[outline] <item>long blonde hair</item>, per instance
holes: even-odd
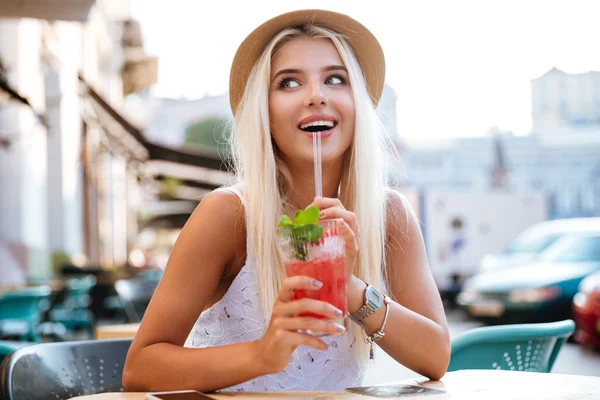
[[[275,36],[255,64],[252,70],[240,104],[234,112],[235,119],[232,137],[232,152],[235,171],[247,201],[246,217],[248,258],[258,273],[258,283],[262,309],[268,319],[281,284],[285,278],[285,269],[276,245],[278,217],[290,206],[285,200],[293,184],[285,163],[279,157],[270,136],[268,93],[271,71],[271,60],[278,48],[294,37],[303,36],[315,39],[324,38],[332,41],[347,69],[355,101],[355,136],[344,160],[345,166],[340,185],[340,198],[346,209],[355,212],[360,230],[358,259],[354,268],[354,274],[359,278],[385,291],[387,279],[385,275],[386,202],[385,181],[384,141],[390,141],[383,129],[367,90],[360,66],[350,46],[344,37],[326,28],[309,25],[301,28],[289,28]],[[356,324],[358,354],[366,359],[367,347],[362,338],[361,329]]]

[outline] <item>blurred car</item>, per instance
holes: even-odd
[[[556,321],[572,317],[572,302],[581,281],[588,275],[600,270],[600,225],[595,232],[570,234],[565,235],[544,251],[532,263],[516,268],[508,268],[496,269],[478,274],[467,280],[464,287],[457,299],[458,303],[470,316],[489,321],[529,322]]]
[[[570,233],[592,231],[597,230],[600,225],[600,218],[574,218],[570,219],[561,219],[541,222],[533,225],[514,238],[499,254],[489,254],[483,257],[480,262],[479,271],[483,272],[498,268],[517,266],[523,265],[532,261],[535,257],[554,243],[566,234]]]
[[[576,330],[574,336],[575,341],[587,345],[600,349],[600,272],[588,276],[580,283],[578,292],[573,299],[573,307],[574,319],[576,323]]]

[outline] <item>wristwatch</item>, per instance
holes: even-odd
[[[384,299],[384,295],[375,288],[367,283],[364,295],[365,302],[362,307],[355,312],[350,314],[350,316],[355,322],[359,322],[366,318],[372,314],[376,311],[383,305]]]

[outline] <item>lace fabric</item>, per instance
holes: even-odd
[[[223,391],[276,391],[280,390],[295,391],[307,390],[334,391],[361,385],[364,375],[365,367],[359,359],[355,344],[357,339],[352,328],[345,335],[324,337],[324,341],[328,346],[327,350],[323,351],[304,346],[299,346],[284,370],[276,374],[262,376],[222,390]],[[247,259],[245,264],[241,269],[223,298],[200,315],[186,340],[185,347],[202,348],[253,341],[261,338],[267,326],[267,322],[259,307],[259,297],[256,273]],[[243,203],[245,203],[240,191],[228,190],[239,196]]]

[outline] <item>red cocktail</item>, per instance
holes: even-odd
[[[318,223],[323,229],[321,237],[315,241],[307,240],[307,235],[295,232],[290,228],[279,228],[279,247],[283,255],[287,276],[309,276],[322,282],[323,286],[317,291],[296,290],[293,296],[293,300],[304,298],[310,298],[320,300],[331,304],[341,310],[344,316],[336,322],[344,326],[344,318],[347,313],[346,281],[344,261],[345,251],[343,238],[339,235],[336,220],[325,220]],[[299,315],[324,319],[325,316],[309,313]]]

